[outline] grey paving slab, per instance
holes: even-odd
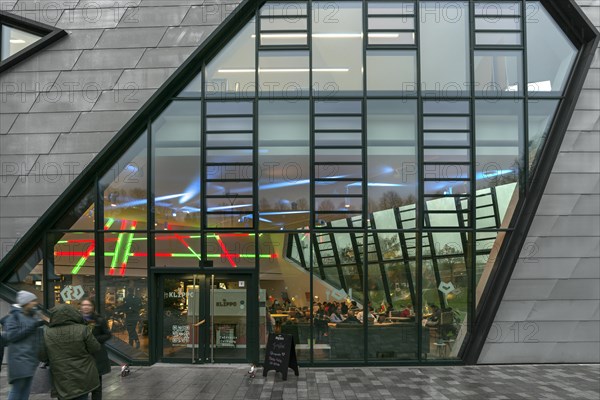
[[[282,381],[281,376],[270,372],[265,379],[261,372],[253,378],[248,376],[246,366],[219,365],[209,366],[190,366],[159,364],[149,367],[133,367],[130,377],[121,378],[114,367],[112,373],[104,377],[104,398],[109,400],[118,399],[217,399],[221,400],[242,399],[416,399],[488,399],[597,399],[600,394],[600,368],[599,364],[577,365],[532,365],[416,367],[322,368],[301,368],[299,378],[289,374],[287,381]],[[0,397],[8,392],[6,381],[6,369],[2,369]],[[48,395],[32,395],[31,400],[47,399]]]

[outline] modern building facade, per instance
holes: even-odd
[[[261,360],[269,331],[293,334],[300,361],[307,364],[379,364],[549,362],[600,362],[600,168],[598,48],[598,3],[581,1],[344,1],[218,3],[138,0],[131,2],[86,2],[2,1],[2,72],[0,228],[3,252],[0,267],[0,297],[9,302],[20,288],[36,292],[46,307],[93,297],[112,325],[111,352],[131,362],[255,362]],[[364,324],[331,323],[318,306],[331,303],[363,311]]]

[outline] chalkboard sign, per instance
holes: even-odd
[[[299,376],[298,365],[295,350],[295,344],[292,335],[276,334],[270,333],[268,339],[263,370],[263,376],[267,376],[268,370],[274,370],[282,373],[282,379],[287,380],[288,367],[294,371],[296,376]]]

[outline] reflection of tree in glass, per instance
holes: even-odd
[[[331,200],[326,199],[326,200],[321,201],[318,208],[318,211],[331,211],[335,210],[335,206]]]

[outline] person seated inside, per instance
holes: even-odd
[[[337,308],[330,314],[329,319],[331,323],[339,323],[343,321],[342,313],[341,310],[341,306],[337,306]]]
[[[349,310],[346,319],[341,323],[352,324],[360,324],[360,322],[355,315],[354,310]]]
[[[414,316],[414,312],[412,304],[408,304],[407,306],[403,308],[400,314],[400,317],[408,318]]]
[[[372,306],[370,309],[369,307],[369,311],[367,314],[367,318],[369,322],[374,322],[376,319],[375,314],[374,316]],[[363,323],[365,316],[364,310],[360,310],[356,316],[356,317],[360,323]]]
[[[431,304],[429,307],[431,311],[431,315],[427,318],[425,325],[431,327],[439,326],[440,322],[442,312],[441,309],[434,304]]]

